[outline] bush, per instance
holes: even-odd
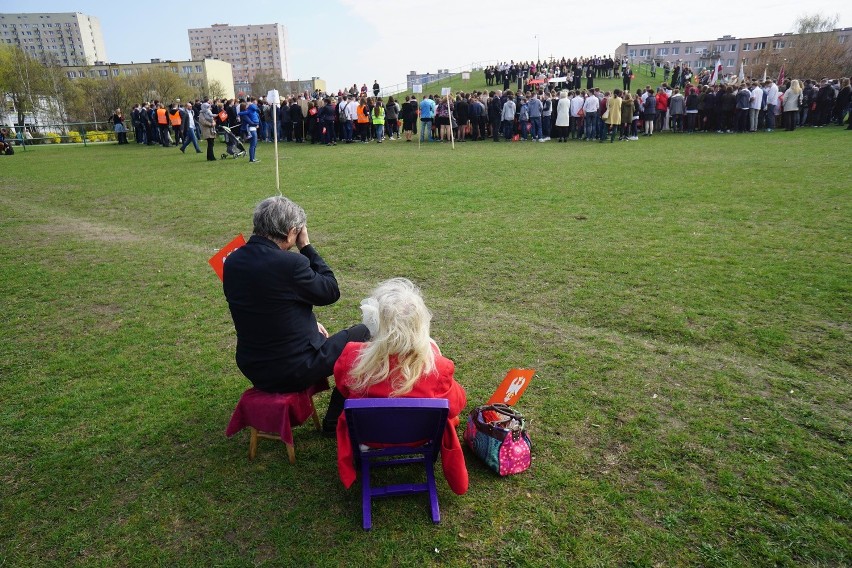
[[[71,143],[81,143],[82,141],[82,137],[79,131],[69,131],[67,137],[67,141]]]
[[[45,143],[56,144],[57,144],[61,143],[62,139],[61,138],[58,134],[54,133],[50,132],[52,133],[48,133],[44,136],[46,136]]]

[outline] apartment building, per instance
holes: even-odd
[[[0,43],[18,46],[26,53],[45,62],[54,62],[60,65],[82,65],[107,60],[105,46],[99,18],[80,13],[0,13]]]
[[[122,64],[98,62],[94,65],[78,66],[68,66],[62,67],[69,79],[92,78],[107,79],[111,77],[129,76],[141,74],[152,69],[165,69],[180,76],[191,86],[203,93],[211,82],[216,81],[221,85],[225,98],[234,98],[235,94],[231,63],[214,59],[185,60],[179,61],[153,59],[147,63],[128,63]]]
[[[656,43],[631,44],[623,43],[615,50],[615,58],[627,57],[631,61],[641,62],[655,60],[659,66],[668,61],[673,66],[679,63],[695,70],[713,66],[720,57],[724,68],[723,73],[737,73],[741,60],[746,75],[762,73],[768,53],[783,57],[783,50],[792,48],[799,34],[791,33],[777,33],[770,36],[747,37],[739,38],[729,35],[724,35],[714,40],[692,41],[673,40]],[[852,51],[852,28],[846,27],[823,33],[835,36],[831,40],[845,45]]]
[[[189,29],[188,34],[192,59],[212,58],[226,61],[232,65],[234,85],[238,91],[248,92],[251,84],[257,74],[269,74],[287,80],[289,76],[289,59],[286,27],[277,23],[259,25],[233,26],[226,24],[215,24],[208,28]]]

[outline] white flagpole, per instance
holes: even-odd
[[[277,126],[277,119],[278,109],[280,105],[280,101],[276,101],[273,105],[273,125],[274,147],[275,164],[276,182],[276,191],[280,194],[280,185],[279,162],[278,149]]]
[[[267,101],[273,101],[273,125],[274,147],[275,166],[276,184],[276,190],[280,195],[280,184],[279,161],[278,147],[277,126],[277,112],[280,105],[280,95],[276,89],[272,89],[267,94]]]
[[[450,125],[449,123],[450,128],[449,128],[451,139],[451,146],[454,151],[454,135],[452,125],[452,118],[451,95],[451,91],[449,91],[446,97],[447,99],[448,111],[449,119]]]

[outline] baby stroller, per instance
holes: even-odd
[[[221,155],[221,159],[226,159],[229,155],[236,159],[246,155],[245,147],[243,145],[232,129],[225,125],[219,125],[217,131],[224,136],[227,148],[226,147],[226,152]]]

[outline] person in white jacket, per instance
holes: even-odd
[[[571,100],[567,98],[568,92],[562,89],[559,94],[558,103],[556,109],[556,134],[558,138],[558,142],[567,142],[569,134],[571,109]]]
[[[762,107],[764,93],[759,84],[755,82],[751,90],[750,89],[751,95],[749,110],[749,118],[750,122],[749,127],[750,132],[756,132],[758,128],[758,120],[760,111]]]
[[[776,123],[776,112],[779,102],[779,89],[773,80],[767,80],[764,84],[764,91],[766,98],[766,128],[767,132],[771,132],[775,129]]]

